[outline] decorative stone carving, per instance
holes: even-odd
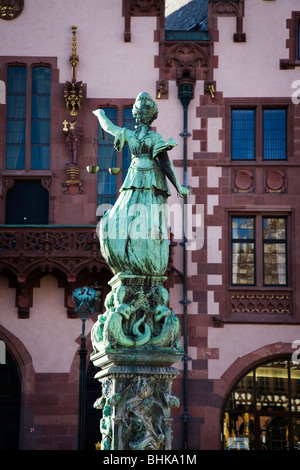
[[[209,53],[207,47],[191,42],[184,42],[178,43],[169,47],[164,43],[164,50],[161,67],[164,72],[166,79],[178,79],[188,72],[190,76],[196,78],[197,71],[201,72],[201,79],[205,79],[208,71],[209,63]]]
[[[120,366],[109,368],[109,375],[99,372],[96,376],[102,384],[102,397],[95,402],[94,407],[103,410],[102,418],[100,422],[100,428],[102,435],[101,450],[171,450],[171,407],[179,407],[179,400],[171,392],[170,384],[178,373],[175,368],[163,368],[147,366]]]
[[[92,328],[91,337],[95,353],[103,351],[114,350],[120,347],[150,349],[154,347],[169,348],[180,354],[183,352],[179,344],[180,336],[180,326],[179,321],[172,310],[168,306],[169,296],[168,292],[162,285],[165,278],[140,277],[125,275],[121,276],[117,275],[108,283],[112,286],[112,290],[105,300],[105,312],[98,319]]]
[[[231,313],[248,313],[252,314],[256,313],[263,314],[263,313],[270,314],[291,314],[291,297],[290,293],[285,293],[271,294],[265,293],[263,294],[255,292],[247,294],[243,294],[237,293],[231,295]]]
[[[266,186],[265,191],[268,192],[285,192],[286,188],[285,183],[286,178],[285,176],[285,172],[281,170],[269,170],[265,172]]]
[[[254,173],[253,171],[245,170],[239,170],[235,172],[234,173],[234,187],[233,191],[236,192],[253,192],[254,188]]]

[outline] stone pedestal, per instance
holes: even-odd
[[[91,358],[95,366],[102,369],[95,375],[102,385],[102,395],[93,406],[103,409],[100,424],[102,436],[101,449],[106,450],[171,450],[171,408],[179,405],[179,401],[172,393],[172,382],[179,372],[171,366],[182,358],[183,352],[179,344],[180,334],[179,320],[168,306],[169,295],[163,284],[166,278],[158,276],[137,276],[121,273],[110,280],[111,290],[105,301],[106,311],[99,317],[92,330],[93,351]]]

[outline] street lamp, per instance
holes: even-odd
[[[87,353],[85,331],[85,324],[88,313],[92,313],[94,311],[94,307],[97,297],[97,293],[94,289],[84,286],[74,290],[72,296],[75,306],[75,312],[81,314],[82,326],[82,331],[80,348],[79,352],[80,358],[79,381],[79,399],[78,422],[78,443],[77,447],[79,451],[84,449],[84,436],[85,414],[85,386],[86,364],[86,357]]]

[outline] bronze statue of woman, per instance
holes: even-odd
[[[102,128],[107,132],[114,136],[114,144],[117,151],[121,151],[125,144],[128,144],[131,154],[131,163],[116,203],[110,210],[106,212],[101,221],[99,235],[101,252],[114,274],[123,273],[146,276],[162,276],[166,271],[169,255],[168,214],[167,202],[170,192],[166,178],[173,184],[179,194],[187,197],[190,189],[180,184],[173,165],[166,152],[178,144],[172,138],[165,142],[161,135],[151,130],[151,125],[158,115],[158,109],[156,104],[148,93],[143,92],[138,95],[134,104],[132,112],[137,124],[135,131],[118,127],[109,120],[102,109],[98,109],[93,112],[97,117]]]

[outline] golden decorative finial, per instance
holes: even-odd
[[[67,109],[71,109],[70,113],[72,116],[76,116],[80,108],[83,94],[83,86],[82,81],[78,82],[76,80],[76,69],[79,62],[79,56],[77,50],[77,26],[71,26],[70,28],[72,31],[71,53],[69,57],[69,62],[72,68],[71,82],[66,82],[64,89],[64,96],[66,103]]]
[[[71,26],[72,34],[71,53],[71,54],[69,58],[69,62],[72,68],[72,81],[76,82],[76,68],[79,62],[79,56],[77,52],[77,38],[76,34],[78,27],[76,26]]]

